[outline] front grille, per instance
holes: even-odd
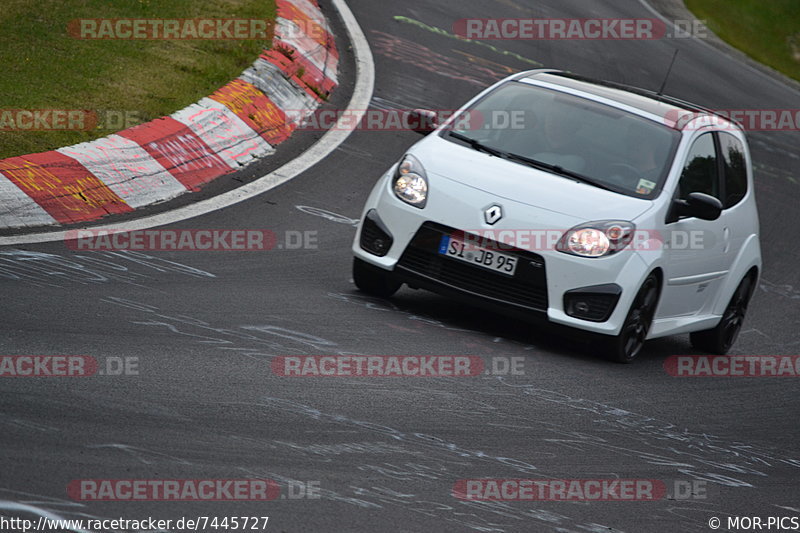
[[[418,231],[406,249],[396,267],[402,272],[408,272],[453,288],[537,311],[546,311],[548,303],[545,267],[544,259],[539,254],[515,248],[502,247],[498,242],[486,241],[487,247],[497,246],[503,253],[517,257],[517,266],[514,276],[509,276],[439,254],[439,249],[442,237],[459,234],[457,230],[427,221]]]

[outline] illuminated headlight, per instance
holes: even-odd
[[[428,190],[428,184],[426,175],[424,169],[418,160],[414,156],[406,155],[401,162],[395,174],[393,184],[393,190],[396,196],[401,200],[409,204],[419,208],[424,208],[427,200]]]
[[[576,226],[565,233],[558,242],[557,250],[566,253],[583,257],[596,258],[611,255],[625,248],[633,239],[635,228],[633,223],[626,221],[597,221]]]

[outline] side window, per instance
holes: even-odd
[[[717,158],[714,143],[713,134],[707,133],[697,138],[691,148],[679,182],[679,198],[686,199],[691,192],[701,192],[719,198],[719,187]]]
[[[746,194],[747,190],[747,171],[743,145],[737,138],[730,134],[720,132],[719,137],[721,155],[723,159],[725,172],[725,198],[723,201],[724,208],[728,208],[734,206],[742,200]]]

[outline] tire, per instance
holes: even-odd
[[[369,264],[358,258],[354,258],[353,267],[353,276],[354,282],[358,289],[368,294],[384,298],[390,297],[398,291],[403,282],[396,281],[393,277],[391,273],[382,269]]]
[[[606,355],[613,361],[626,364],[633,362],[640,353],[644,344],[654,317],[660,293],[660,287],[659,278],[655,273],[651,273],[644,281],[632,303],[619,334],[606,340]]]
[[[690,342],[695,349],[719,355],[726,355],[736,340],[741,329],[754,288],[754,275],[748,274],[741,282],[732,296],[718,325],[713,329],[690,333]]]

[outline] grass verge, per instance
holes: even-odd
[[[237,76],[258,57],[262,48],[270,46],[275,12],[275,0],[97,0],[4,0],[0,14],[0,65],[4,74],[0,77],[0,158],[48,150],[105,136],[120,128],[120,117],[128,117],[125,127],[169,114],[208,95]],[[70,20],[99,18],[148,19],[267,19],[268,35],[262,39],[238,40],[86,40],[72,37],[68,31]],[[101,118],[109,122],[89,131],[26,131],[10,128],[3,120],[19,116],[5,111],[39,109],[98,110]]]
[[[800,81],[800,0],[686,0],[686,5],[698,18],[706,20],[707,26],[722,39],[741,50],[756,60],[777,70],[788,76]]]

